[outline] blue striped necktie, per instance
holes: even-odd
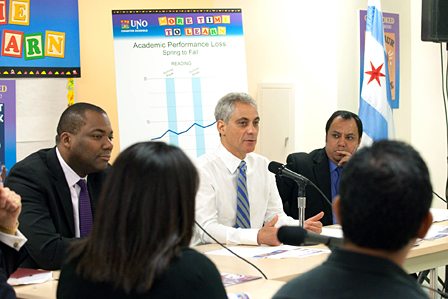
[[[246,171],[247,167],[246,163],[243,159],[238,167],[237,186],[237,211],[236,224],[236,228],[251,228],[250,219],[250,209],[247,189],[246,178]]]

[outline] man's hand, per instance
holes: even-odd
[[[350,159],[352,155],[352,153],[349,153],[351,152],[340,150],[342,151],[337,151],[338,154],[344,155],[344,157],[339,161],[338,165],[339,167],[343,167],[345,163],[347,163]]]
[[[322,224],[319,220],[324,216],[324,212],[320,212],[320,213],[306,220],[304,225],[307,230],[315,233],[319,233],[319,235],[322,231]]]
[[[21,197],[13,191],[12,192],[9,188],[3,187],[3,183],[0,182],[0,226],[8,228],[15,228],[17,224],[19,215],[21,211]]]
[[[1,169],[1,175],[0,173],[1,178],[1,181],[4,182],[6,178],[7,174],[7,170],[5,166],[6,165],[2,165],[1,167],[0,165]]]
[[[278,219],[278,215],[275,216],[275,217],[262,228],[259,231],[257,236],[257,240],[258,244],[263,244],[277,246],[281,244],[278,240],[277,237],[277,233],[279,228],[275,227],[276,222],[277,223]]]

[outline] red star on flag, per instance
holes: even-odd
[[[373,62],[370,62],[372,70],[364,73],[371,75],[370,79],[367,84],[368,84],[375,79],[376,79],[380,87],[382,87],[381,86],[380,82],[379,77],[385,77],[385,75],[381,73],[380,72],[384,63],[382,64],[376,69],[375,68],[372,63]]]

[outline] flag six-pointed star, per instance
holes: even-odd
[[[371,75],[370,79],[367,84],[368,84],[375,79],[378,83],[380,87],[382,87],[381,86],[380,82],[379,77],[385,77],[385,75],[380,72],[384,63],[382,64],[376,69],[375,68],[372,63],[373,62],[370,62],[372,70],[370,71],[365,72],[366,74]]]

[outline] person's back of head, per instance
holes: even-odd
[[[88,280],[108,282],[128,292],[144,292],[150,289],[155,279],[161,275],[172,259],[180,253],[180,246],[188,246],[193,233],[195,198],[199,180],[196,168],[187,156],[177,147],[160,142],[142,142],[129,147],[118,156],[103,186],[97,209],[91,234],[75,246],[71,258],[81,255],[77,270]]]
[[[375,143],[370,147],[360,149],[348,162],[342,174],[340,184],[340,200],[339,221],[342,226],[345,238],[359,247],[392,251],[397,251],[405,247],[411,239],[416,238],[420,227],[430,208],[432,197],[432,188],[427,166],[418,153],[409,145],[402,142],[384,140]]]

